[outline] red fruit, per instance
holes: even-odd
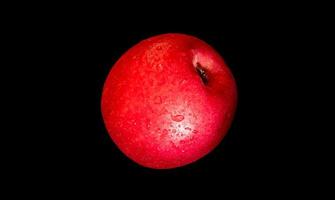
[[[207,154],[217,146],[226,134],[232,121],[235,110],[237,98],[236,85],[232,74],[218,53],[206,43],[192,36],[180,34],[163,34],[142,41],[131,48],[119,59],[110,72],[104,86],[101,107],[104,121],[110,136],[122,152],[135,162],[146,167],[160,169],[175,168],[194,162]]]

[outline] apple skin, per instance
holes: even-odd
[[[171,33],[155,36],[140,42],[125,52],[112,68],[105,82],[102,95],[101,109],[105,125],[111,138],[122,152],[132,160],[142,166],[157,169],[166,169],[180,167],[196,161],[210,152],[217,146],[226,134],[232,122],[236,107],[237,99],[237,90],[234,78],[221,56],[211,47],[200,39],[188,35]]]

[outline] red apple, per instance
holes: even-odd
[[[135,162],[146,167],[158,169],[165,169],[183,166],[193,162],[206,155],[216,147],[227,133],[234,115],[237,99],[237,91],[235,81],[232,74],[222,58],[215,50],[203,41],[192,36],[181,34],[163,34],[142,41],[131,48],[118,60],[111,70],[104,85],[101,106],[104,122],[111,138],[122,152]]]

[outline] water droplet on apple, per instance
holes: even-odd
[[[176,133],[176,130],[174,129],[172,129],[172,133]]]
[[[184,116],[182,115],[172,115],[171,117],[173,121],[180,122],[184,120]]]
[[[160,62],[159,64],[157,64],[156,63],[155,68],[157,72],[162,72],[163,70],[163,66]]]
[[[191,131],[192,129],[188,127],[185,127],[185,130],[187,130]]]
[[[167,129],[163,129],[161,134],[160,137],[162,138],[166,137],[167,133],[168,135],[168,130]]]
[[[162,102],[162,98],[160,96],[156,96],[154,99],[154,103],[157,104],[161,104]]]
[[[170,141],[171,146],[176,149],[178,148],[176,144],[174,142]]]
[[[191,132],[195,134],[199,132],[197,130],[193,130],[193,131]]]
[[[157,46],[156,49],[157,50],[162,50],[162,47],[161,46]]]
[[[146,125],[147,129],[150,129],[151,125],[151,121],[147,119],[146,121]]]
[[[176,138],[177,137],[180,139],[185,137],[185,134],[183,132],[179,132],[176,134]]]
[[[157,63],[159,64],[153,64],[153,69],[157,72],[162,72],[163,70],[163,64],[161,63]]]

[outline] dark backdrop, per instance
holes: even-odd
[[[18,85],[24,97],[18,100],[25,110],[22,115],[23,121],[22,128],[29,131],[23,133],[17,143],[21,148],[16,149],[13,158],[21,164],[16,165],[17,173],[27,175],[33,179],[41,176],[42,183],[60,180],[64,183],[80,183],[89,184],[115,180],[127,180],[134,177],[141,178],[157,178],[162,181],[166,178],[211,178],[211,180],[232,180],[241,183],[247,180],[252,184],[258,181],[265,183],[285,178],[289,172],[295,172],[297,168],[294,164],[300,157],[296,156],[298,151],[290,151],[296,147],[294,142],[296,131],[288,125],[296,123],[294,113],[289,110],[287,104],[300,105],[293,96],[300,88],[292,83],[296,77],[293,72],[298,70],[292,58],[292,51],[295,47],[293,41],[297,36],[293,30],[296,24],[284,23],[282,18],[249,15],[239,18],[235,15],[226,18],[217,14],[215,22],[208,18],[201,21],[188,18],[165,20],[158,23],[148,20],[127,21],[118,20],[116,16],[104,20],[78,17],[64,18],[53,17],[45,19],[38,17],[23,22],[20,27],[25,32],[16,31],[16,37],[27,60],[32,65],[21,65],[19,76],[23,82]],[[162,33],[182,33],[194,35],[210,44],[222,55],[236,78],[239,96],[236,116],[226,137],[214,151],[198,161],[185,167],[168,170],[154,170],[141,167],[131,161],[120,152],[109,137],[103,123],[100,108],[100,101],[103,84],[113,65],[125,51],[143,39]]]

